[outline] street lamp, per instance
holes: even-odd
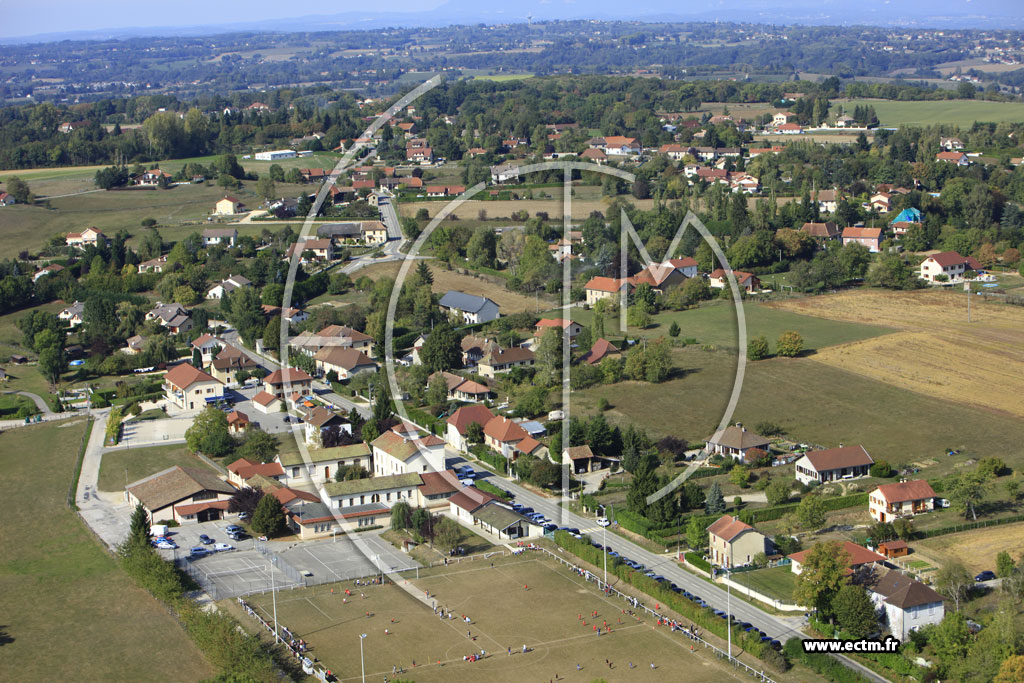
[[[360,635],[360,654],[362,677],[362,683],[365,683],[365,667],[363,655],[363,641],[368,635],[364,633]]]
[[[607,527],[606,525],[602,525],[602,539],[604,562],[604,584],[607,589],[607,565],[608,551],[606,539]],[[604,516],[605,506],[600,504],[601,516]]]

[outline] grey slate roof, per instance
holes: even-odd
[[[449,290],[440,300],[440,306],[447,308],[473,313],[479,312],[485,306],[487,302],[494,303],[490,299],[454,290]]]

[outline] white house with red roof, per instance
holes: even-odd
[[[199,351],[202,359],[202,362],[204,366],[212,362],[215,357],[224,346],[224,342],[206,332],[198,337],[191,343],[191,347]]]
[[[582,327],[579,323],[563,318],[557,319],[542,319],[537,322],[535,326],[535,333],[538,338],[549,328],[563,329],[563,333],[571,339],[575,337],[582,332]]]
[[[514,460],[522,453],[534,455],[546,454],[546,448],[538,441],[529,435],[524,428],[514,421],[504,416],[496,416],[484,426],[485,445],[509,459]]]
[[[592,306],[602,299],[609,299],[614,300],[619,297],[624,292],[627,296],[632,291],[633,287],[628,279],[614,278],[602,276],[594,276],[584,286],[585,297],[587,305]]]
[[[224,385],[214,377],[188,363],[182,363],[169,370],[164,376],[163,386],[165,397],[168,401],[182,410],[188,412],[200,411],[209,404],[221,401],[224,397]]]
[[[307,394],[312,391],[312,377],[302,370],[294,368],[286,368],[276,370],[264,379],[264,391],[276,397],[283,399],[286,394],[297,392]]]
[[[935,492],[926,480],[914,480],[888,484],[882,484],[869,494],[869,512],[873,520],[883,522],[889,522],[902,517],[911,517],[934,509]]]
[[[842,550],[848,554],[846,574],[851,573],[859,567],[876,564],[883,565],[887,558],[875,552],[849,541],[843,541]],[[807,549],[787,556],[791,561],[791,571],[795,574],[800,574],[802,570],[802,565],[812,549]]]
[[[463,452],[468,451],[469,447],[468,434],[469,426],[474,423],[479,424],[482,430],[495,416],[486,406],[480,404],[461,406],[446,420],[445,440],[451,447]]]
[[[405,427],[398,425],[386,431],[371,443],[373,458],[373,468],[375,476],[386,476],[410,473],[437,472],[445,470],[445,442],[436,436],[422,433],[412,426]]]
[[[820,483],[858,478],[867,476],[874,461],[862,445],[841,447],[807,452],[795,463],[795,478],[803,484]]]
[[[89,246],[95,246],[109,243],[109,239],[99,230],[93,227],[90,227],[79,233],[68,233],[66,236],[66,245],[78,248],[83,249]]]
[[[279,462],[260,463],[244,458],[240,458],[227,466],[228,476],[228,481],[240,487],[245,486],[247,480],[256,475],[260,475],[278,481],[284,476],[284,470]]]
[[[930,255],[922,261],[919,271],[919,277],[930,282],[954,282],[963,280],[965,273],[969,270],[978,271],[982,270],[982,266],[972,257],[965,257],[954,251],[947,251]]]
[[[756,275],[743,271],[732,271],[739,287],[749,293],[752,293],[760,289],[760,280]],[[722,289],[729,286],[728,276],[724,269],[719,268],[711,272],[708,277],[708,283],[711,288],[718,289]]]

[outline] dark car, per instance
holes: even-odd
[[[770,643],[770,647],[771,647],[777,651],[781,651],[783,647],[781,642],[777,640],[771,640]]]
[[[199,536],[199,540],[203,545],[208,545],[213,543],[213,539],[204,533]]]
[[[995,572],[988,570],[982,572],[975,576],[975,581],[980,582],[994,580],[996,577]]]

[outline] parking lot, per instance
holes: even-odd
[[[371,576],[380,572],[402,571],[418,567],[415,561],[379,537],[379,532],[369,532],[319,541],[261,543],[251,537],[235,543],[227,536],[225,529],[233,521],[223,520],[169,529],[169,536],[179,547],[174,550],[158,550],[165,558],[175,561],[201,585],[218,599],[277,588],[326,583]],[[198,557],[190,557],[191,547],[205,547],[211,554]],[[228,543],[235,549],[228,551],[212,552],[214,544]],[[202,533],[213,539],[213,544],[203,545],[198,539]],[[271,577],[271,555],[277,556],[274,573]],[[267,553],[260,552],[257,546],[262,546]]]

